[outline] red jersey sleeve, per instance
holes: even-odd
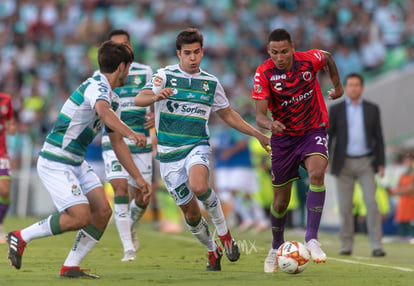
[[[252,99],[261,100],[270,98],[269,97],[269,83],[267,78],[264,73],[263,65],[260,65],[256,70],[255,76],[254,79],[254,84],[252,92]]]
[[[320,71],[318,70],[322,69],[325,64],[325,57],[322,51],[321,51],[317,49],[312,49],[308,51],[303,53],[303,59],[311,61],[315,72]]]

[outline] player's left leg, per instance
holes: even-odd
[[[80,263],[84,258],[100,240],[104,232],[112,214],[111,208],[106,198],[104,190],[102,186],[93,189],[86,194],[89,202],[91,217],[91,223],[79,230],[75,239],[74,245],[70,251],[63,265],[62,266],[60,275],[63,277],[77,277],[86,276],[92,278],[98,278],[98,276],[90,274],[79,268]]]
[[[232,237],[230,231],[227,226],[220,201],[216,193],[208,185],[208,179],[209,171],[206,165],[202,164],[195,164],[191,166],[189,173],[189,184],[190,188],[197,197],[203,204],[212,221],[216,228],[219,237],[225,249],[225,252],[228,259],[233,262],[238,260],[240,256],[240,253],[238,245]]]
[[[305,244],[311,254],[313,261],[318,263],[325,262],[327,258],[325,254],[320,247],[321,244],[318,241],[318,231],[320,224],[326,193],[324,182],[325,173],[328,163],[327,158],[319,154],[309,155],[305,160],[305,166],[308,171],[310,184],[306,202],[307,216],[307,222],[305,240]]]

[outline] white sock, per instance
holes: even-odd
[[[131,232],[130,213],[128,209],[128,204],[124,204],[116,203],[114,205],[114,218],[117,229],[123,246],[124,252],[135,249],[132,240],[131,236]]]
[[[129,207],[130,211],[130,220],[131,226],[133,229],[143,215],[146,209],[146,207],[144,207],[137,205],[135,200],[132,200]]]
[[[51,236],[53,235],[51,228],[50,221],[53,215],[50,215],[50,216],[25,228],[21,230],[21,236],[23,240],[27,243],[34,239]]]
[[[73,266],[79,266],[84,257],[88,254],[97,243],[98,241],[85,231],[83,229],[79,230],[76,237],[75,242],[64,263],[63,265],[68,267]]]
[[[199,222],[195,225],[190,225],[186,219],[186,224],[191,233],[211,252],[211,251],[215,251],[217,247],[208,229],[208,225],[207,223],[201,215]]]
[[[197,197],[203,204],[205,208],[212,220],[212,221],[216,228],[218,235],[222,236],[228,233],[228,229],[222,209],[220,201],[213,190],[209,189],[206,193],[202,195]]]

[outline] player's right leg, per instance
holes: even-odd
[[[127,172],[120,163],[113,150],[105,150],[102,154],[106,168],[105,169],[105,174],[107,179],[111,184],[114,191],[114,219],[117,230],[123,246],[123,257],[120,261],[131,261],[135,260],[136,254],[135,256],[136,249],[132,240],[131,231],[130,212],[129,207],[130,199],[128,191],[128,174]]]

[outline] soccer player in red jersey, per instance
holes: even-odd
[[[254,79],[254,88],[251,97],[256,100],[256,119],[258,126],[269,130],[273,133],[271,138],[272,158],[272,181],[274,192],[274,197],[271,209],[271,219],[273,239],[272,246],[266,259],[264,267],[265,272],[276,272],[276,250],[284,241],[284,231],[287,208],[290,200],[292,183],[300,178],[298,169],[300,164],[307,169],[310,182],[306,205],[307,209],[307,223],[305,239],[305,245],[310,252],[313,260],[318,263],[326,261],[326,255],[320,247],[317,236],[325,198],[324,174],[328,164],[327,129],[329,123],[327,111],[317,78],[317,72],[323,68],[328,70],[334,88],[328,91],[329,99],[336,99],[343,95],[343,89],[334,60],[330,53],[315,49],[304,52],[295,51],[290,35],[285,29],[276,29],[269,34],[267,48],[270,58],[258,67]],[[272,118],[266,116],[269,108]]]
[[[15,134],[15,123],[13,115],[12,101],[10,95],[2,93],[0,93],[0,244],[6,243],[5,233],[3,227],[3,221],[7,213],[10,201],[10,159],[7,152],[6,139],[6,133],[11,134]]]

